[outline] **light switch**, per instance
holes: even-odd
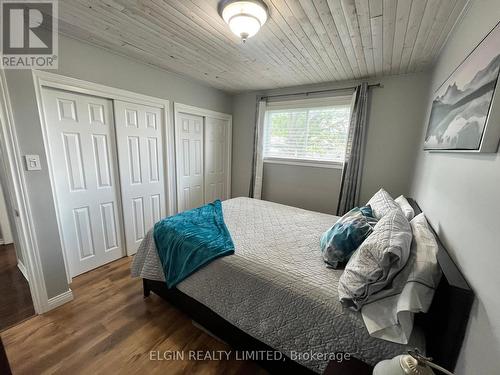
[[[40,159],[39,155],[25,155],[26,169],[29,171],[41,170],[41,166]]]

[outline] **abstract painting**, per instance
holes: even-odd
[[[500,64],[500,28],[499,23],[462,63],[436,92],[433,99],[430,117],[424,145],[425,150],[480,150],[482,141],[487,126],[500,126],[500,124],[489,124],[488,120],[499,76]]]

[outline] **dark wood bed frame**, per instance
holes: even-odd
[[[415,323],[423,330],[426,340],[426,354],[434,359],[436,363],[451,371],[455,368],[467,326],[472,305],[474,298],[474,294],[457,266],[434,232],[439,246],[438,259],[443,275],[428,313],[415,315]],[[195,321],[236,350],[245,351],[273,351],[274,349],[249,335],[233,325],[204,305],[183,293],[176,288],[168,289],[164,282],[143,279],[144,296],[148,297],[151,291],[160,296],[187,314]],[[325,373],[344,375],[367,375],[372,373],[372,367],[357,359],[353,358],[339,362],[330,361]],[[311,374],[312,371],[286,357],[284,361],[257,361],[260,365],[272,373],[277,374],[287,373],[300,374]],[[422,211],[414,200],[408,199],[415,211],[415,216]]]

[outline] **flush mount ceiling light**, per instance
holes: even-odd
[[[222,1],[219,5],[219,12],[221,16],[228,25],[232,32],[241,38],[243,42],[257,33],[267,20],[268,16],[268,9],[265,3],[259,0],[248,0],[244,1],[234,0],[230,0],[226,1]]]

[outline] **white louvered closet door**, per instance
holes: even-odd
[[[176,149],[177,179],[178,211],[180,212],[201,206],[204,202],[204,172],[203,163],[204,147],[203,117],[184,113],[178,113],[176,120]]]
[[[228,120],[211,117],[205,117],[205,158],[204,162],[205,168],[204,174],[205,186],[205,203],[210,203],[217,199],[224,200],[229,199],[228,188],[228,173],[229,164],[228,155],[229,141],[228,137],[229,127],[229,122]]]
[[[137,249],[145,235],[154,225],[158,221],[165,216],[166,209],[165,198],[163,157],[162,146],[163,142],[161,124],[163,123],[161,110],[157,108],[114,100],[117,143],[118,147],[118,156],[120,168],[120,179],[124,219],[125,235],[128,255],[136,254]]]
[[[61,234],[68,260],[70,275],[73,277],[124,256],[122,240],[122,222],[121,218],[115,143],[113,124],[113,112],[111,100],[91,96],[52,89],[44,88],[42,92],[49,144],[49,149],[61,230]]]

